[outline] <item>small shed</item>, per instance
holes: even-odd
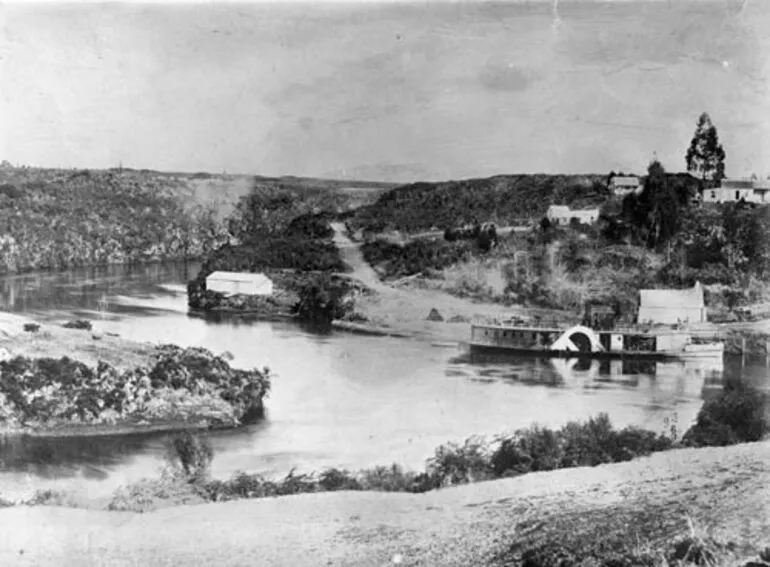
[[[638,322],[658,324],[698,323],[707,321],[703,290],[701,284],[697,281],[693,288],[682,290],[664,289],[640,290],[640,305],[638,315]]]
[[[235,272],[217,271],[206,277],[206,289],[228,295],[250,295],[269,296],[273,294],[273,283],[268,277],[261,273],[251,273]]]

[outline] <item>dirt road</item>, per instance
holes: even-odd
[[[177,507],[141,514],[58,508],[0,508],[0,565],[239,566],[418,566],[479,566],[496,564],[492,560],[516,541],[524,543],[543,534],[543,529],[590,529],[587,517],[606,524],[603,530],[624,530],[630,545],[650,532],[668,536],[688,529],[688,516],[698,531],[725,540],[767,545],[770,527],[770,442],[719,448],[678,450],[622,464],[530,474],[516,478],[462,486],[419,495],[342,492]],[[645,509],[652,520],[640,519]]]
[[[343,261],[353,270],[349,275],[359,280],[377,293],[373,295],[360,298],[356,304],[356,311],[367,318],[372,329],[378,329],[386,332],[394,330],[406,335],[437,341],[446,341],[457,342],[467,340],[469,331],[468,322],[476,316],[493,317],[519,315],[526,315],[529,311],[522,307],[512,307],[504,308],[499,305],[478,303],[437,290],[406,288],[396,287],[381,281],[374,270],[365,260],[360,250],[360,245],[352,241],[345,233],[344,225],[333,222],[334,241],[340,250]],[[425,320],[434,307],[447,322],[435,322]]]

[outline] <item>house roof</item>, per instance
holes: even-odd
[[[640,308],[655,308],[686,309],[701,308],[705,307],[703,292],[702,288],[698,282],[693,288],[683,290],[665,289],[640,290]]]
[[[629,186],[639,186],[639,178],[632,176],[616,176],[611,179],[612,184],[616,185]]]
[[[576,213],[585,214],[599,214],[599,208],[585,209],[570,209],[570,207],[565,205],[550,205],[548,211],[548,213],[556,215],[571,215]]]
[[[554,214],[569,214],[571,211],[569,207],[564,205],[553,205],[549,206],[548,212]]]
[[[754,188],[755,183],[754,180],[748,179],[723,179],[721,182],[721,188],[742,189],[749,189]]]
[[[246,282],[253,282],[261,284],[272,282],[268,277],[261,273],[232,272],[224,271],[216,271],[209,275],[206,279]]]

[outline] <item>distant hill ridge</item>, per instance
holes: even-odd
[[[512,174],[489,177],[437,182],[420,182],[403,185],[385,193],[374,203],[359,209],[350,223],[353,228],[372,231],[395,230],[410,232],[445,228],[467,223],[492,221],[504,226],[540,220],[552,204],[567,205],[573,208],[599,207],[611,199],[612,193],[608,186],[608,174]],[[692,194],[699,182],[687,173],[672,173],[667,176],[672,187],[677,191],[685,185]]]
[[[524,219],[533,220],[543,216],[550,204],[566,204],[574,206],[598,206],[607,200],[611,193],[606,184],[607,174],[571,174],[563,175],[541,174],[516,174],[464,180],[437,182],[420,182],[401,186],[386,193],[373,204],[360,209],[351,222],[355,227],[376,230],[394,229],[409,232],[447,227],[470,222],[494,221],[500,224],[514,224]]]

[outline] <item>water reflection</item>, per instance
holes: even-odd
[[[67,438],[47,438],[12,436],[0,437],[0,470],[8,471],[25,472],[44,478],[55,478],[80,474],[88,477],[101,479],[106,478],[108,469],[120,463],[126,457],[146,449],[152,437],[148,436],[129,435],[124,436],[77,437]]]
[[[168,288],[165,284],[170,281],[184,282],[194,277],[199,270],[199,263],[180,263],[157,263],[137,265],[119,265],[83,268],[59,272],[38,272],[0,278],[0,309],[15,312],[71,311],[73,315],[107,311],[115,313],[132,312],[131,308],[120,303],[121,294],[130,295],[134,300],[153,299],[160,296],[175,297],[178,290]]]
[[[701,383],[705,380],[721,384],[725,371],[723,358],[690,360],[658,361],[639,359],[562,358],[556,357],[516,356],[501,354],[490,354],[464,353],[451,359],[451,364],[446,371],[447,376],[468,375],[474,368],[477,375],[553,387],[567,387],[577,382],[610,383],[636,387],[640,382],[640,377],[653,378],[661,382],[687,380],[691,383]],[[746,368],[736,368],[736,360],[730,359],[729,373],[740,376],[745,373]]]

